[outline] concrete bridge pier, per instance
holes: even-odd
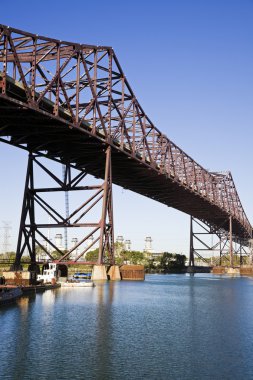
[[[106,266],[104,265],[94,265],[92,272],[92,280],[97,281],[105,281],[109,280],[114,281],[120,281],[121,279],[121,277],[119,267],[118,265],[111,265],[108,271],[106,271]]]
[[[104,265],[94,265],[92,271],[92,280],[95,281],[107,281],[108,279],[107,273],[106,270],[106,266]]]
[[[108,273],[109,277],[111,281],[119,281],[121,280],[121,276],[119,266],[117,265],[113,265],[109,268]]]

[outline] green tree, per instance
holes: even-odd
[[[13,251],[7,251],[9,252],[5,252],[3,255],[3,258],[6,260],[14,261],[16,256],[16,253]]]
[[[178,254],[168,253],[170,252],[164,252],[160,260],[159,268],[164,272],[166,273],[166,272],[182,270],[185,266],[186,256]]]
[[[156,267],[154,263],[154,259],[148,259],[145,263],[145,269],[148,273],[152,273],[151,272],[156,270]]]
[[[50,254],[53,258],[55,260],[59,260],[62,256],[59,252],[55,250],[56,251],[52,251]],[[63,250],[63,252],[62,250],[63,254],[67,253],[67,250]]]
[[[87,261],[96,262],[98,259],[99,252],[99,248],[97,248],[95,249],[90,251],[86,253],[85,257],[85,261]]]
[[[144,260],[144,256],[143,252],[137,251],[125,251],[124,256],[124,261],[129,261],[130,264],[134,264],[134,265],[138,264],[142,264]]]
[[[184,255],[179,254],[175,254],[174,257],[175,261],[174,259],[174,268],[176,269],[178,269],[176,268],[181,269],[185,267],[186,256]]]
[[[162,271],[167,271],[171,268],[171,264],[173,256],[173,254],[168,252],[164,252],[161,258],[160,257],[160,262],[159,266]]]
[[[124,252],[124,243],[118,242],[114,242],[114,249],[115,257],[122,257],[122,253]]]

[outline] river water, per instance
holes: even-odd
[[[75,289],[70,288],[53,290],[31,297],[25,297],[19,300],[17,304],[0,309],[0,379],[20,380],[109,379],[226,379],[253,379],[253,278],[235,277],[196,274],[194,277],[189,275],[147,275],[145,282],[111,282],[91,288]]]

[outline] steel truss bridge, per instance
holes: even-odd
[[[36,263],[35,245],[39,245],[53,260],[49,249],[40,242],[41,237],[59,253],[59,261],[70,261],[71,253],[92,236],[96,236],[91,244],[81,251],[74,261],[80,260],[95,243],[99,242],[99,264],[106,262],[114,263],[113,240],[113,218],[112,183],[116,184],[186,213],[206,224],[211,232],[228,234],[232,251],[232,241],[240,241],[246,243],[252,236],[252,227],[245,213],[237,192],[231,173],[217,173],[206,170],[176,145],[154,125],[139,103],[124,73],[113,49],[106,46],[94,46],[56,40],[0,25],[0,141],[25,149],[29,152],[29,156],[16,258],[16,267],[18,267],[23,253],[28,249],[32,263]],[[41,196],[46,193],[61,191],[65,192],[78,190],[94,192],[85,202],[68,215],[62,215]],[[82,241],[68,251],[61,250],[51,242],[43,231],[50,227],[78,227],[89,228],[89,232],[84,233]],[[34,166],[38,166],[54,181],[55,185],[47,188],[36,187],[34,176]],[[65,165],[65,174],[63,179],[56,175],[42,161],[45,157]],[[87,222],[88,213],[101,201],[101,219],[95,223]],[[36,220],[35,207],[41,207],[52,219],[52,224],[40,223]],[[103,180],[100,186],[84,184],[87,173]],[[194,266],[194,249],[191,238],[190,264]]]

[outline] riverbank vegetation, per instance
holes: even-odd
[[[121,265],[125,264],[134,265],[144,265],[146,273],[183,273],[187,270],[186,261],[186,256],[181,254],[166,252],[159,254],[151,254],[151,253],[133,250],[129,251],[125,250],[123,245],[120,243],[115,243],[115,261],[116,265]],[[11,251],[12,252],[0,253],[0,276],[3,271],[9,271],[11,263],[15,262],[15,252]],[[224,266],[229,266],[230,258],[228,254],[222,256],[220,261],[218,257],[214,257],[205,259],[206,264],[205,266],[219,265]],[[69,266],[69,273],[71,274],[77,271],[92,271],[92,265],[74,264]],[[99,250],[98,248],[86,253],[85,257],[82,261],[93,262],[97,262]],[[248,264],[248,256],[242,256],[240,261],[240,255],[234,255],[234,266],[238,266]],[[29,265],[30,259],[28,255],[23,255],[22,260],[22,266],[24,270],[27,270]],[[203,266],[203,261],[197,258],[195,258],[195,266]],[[57,251],[51,253],[54,258],[59,259]],[[37,252],[38,257],[40,252]]]
[[[145,269],[147,273],[161,273],[180,272],[185,270],[186,268],[185,264],[186,260],[186,256],[180,254],[165,252],[160,255],[156,258],[152,258],[152,257],[149,253],[134,250],[128,251],[123,249],[118,251],[116,246],[116,254],[115,261],[117,265],[129,264],[130,265],[144,265]],[[86,254],[86,261],[90,261],[95,262],[98,258],[98,249],[94,249],[96,250],[91,251]]]

